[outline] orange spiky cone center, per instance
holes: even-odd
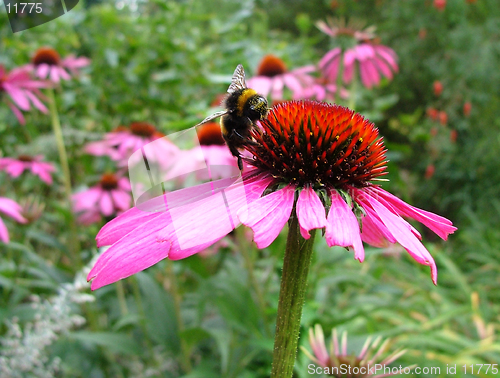
[[[385,147],[374,124],[348,108],[330,104],[310,101],[292,101],[277,105],[271,109],[267,118],[259,123],[262,129],[253,130],[252,135],[256,143],[244,147],[255,156],[247,162],[267,172],[287,183],[291,182],[301,185],[326,186],[340,189],[347,186],[362,187],[369,185],[371,180],[386,173]]]
[[[258,76],[263,76],[272,77],[277,76],[283,74],[287,72],[287,68],[284,62],[279,58],[273,55],[266,55],[262,60],[258,68],[257,73]]]
[[[222,136],[221,129],[220,125],[214,122],[210,122],[201,126],[196,129],[198,138],[200,145],[223,145],[225,144],[224,140]]]
[[[107,173],[102,175],[100,182],[102,189],[107,190],[112,190],[117,188],[118,186],[118,179],[114,174],[110,173]]]
[[[136,135],[144,137],[150,137],[154,136],[157,132],[156,128],[152,125],[145,122],[135,122],[130,125],[130,131],[135,135]]]
[[[56,50],[53,49],[49,47],[42,47],[37,50],[32,60],[34,65],[37,66],[41,64],[55,65],[59,65],[60,61],[60,57]]]
[[[33,162],[34,160],[34,158],[33,157],[28,155],[23,154],[18,156],[18,160],[24,162]]]

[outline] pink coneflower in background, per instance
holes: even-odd
[[[339,65],[341,57],[343,57],[343,73],[342,77],[345,84],[350,83],[353,79],[356,63],[358,63],[362,84],[368,89],[380,84],[381,76],[384,76],[390,80],[393,78],[393,73],[398,71],[397,61],[397,57],[394,51],[386,46],[369,43],[363,43],[343,52],[341,48],[338,47],[328,52],[320,61],[319,66],[325,76],[335,83],[339,70]]]
[[[381,76],[384,76],[390,80],[393,78],[393,74],[398,71],[397,56],[393,50],[386,46],[380,45],[374,37],[373,28],[368,28],[363,30],[359,30],[360,26],[341,23],[341,26],[337,25],[338,21],[328,20],[328,23],[322,22],[316,23],[319,29],[330,36],[335,38],[341,36],[349,36],[355,41],[356,45],[350,48],[345,49],[337,47],[326,53],[320,61],[319,66],[325,77],[332,82],[336,84],[340,69],[341,58],[343,68],[342,79],[345,84],[350,83],[353,79],[357,62],[362,83],[367,89],[380,84]]]
[[[272,100],[281,100],[285,99],[284,92],[285,87],[292,91],[292,99],[299,99],[304,98],[303,93],[304,88],[315,80],[310,76],[316,69],[313,65],[298,68],[288,72],[286,64],[279,58],[273,55],[265,55],[262,59],[257,70],[257,75],[247,80],[247,86],[253,89],[262,95],[266,97],[270,96]]]
[[[301,348],[304,353],[316,364],[321,368],[321,372],[326,375],[340,378],[348,376],[352,378],[379,378],[399,375],[399,371],[377,374],[378,371],[382,371],[406,352],[405,350],[398,350],[382,358],[388,348],[389,342],[388,338],[383,342],[380,336],[372,342],[371,336],[366,340],[359,354],[348,353],[347,348],[347,332],[342,333],[340,346],[336,329],[332,329],[332,335],[329,352],[326,345],[323,331],[320,325],[316,325],[313,329],[309,328],[309,342],[313,351],[312,355],[306,348]],[[404,368],[400,366],[401,372],[410,372],[414,366]],[[344,373],[349,370],[349,374]]]
[[[160,133],[153,125],[145,122],[134,122],[128,127],[120,126],[115,130],[105,135],[104,140],[90,143],[85,146],[84,150],[88,153],[95,156],[109,156],[112,160],[119,161],[120,166],[126,165],[128,158],[136,151],[149,144],[154,141],[158,141],[149,147],[155,149],[150,153],[161,162],[168,162],[180,149],[166,139],[164,134]]]
[[[48,87],[50,83],[46,83],[32,79],[27,69],[25,68],[18,68],[13,70],[8,73],[4,67],[0,64],[0,98],[3,91],[10,97],[12,101],[6,100],[7,103],[21,124],[25,124],[25,120],[21,110],[28,111],[31,109],[31,104],[44,113],[48,113],[48,110],[38,97],[41,96],[39,88]]]
[[[20,205],[11,199],[0,197],[0,212],[12,218],[20,223],[26,223],[27,221],[21,214],[22,209]],[[10,239],[7,229],[0,216],[0,240],[5,243],[9,243]]]
[[[49,79],[55,83],[59,83],[61,78],[65,80],[71,79],[71,75],[79,75],[79,69],[90,64],[90,59],[83,57],[79,57],[69,56],[61,60],[59,53],[55,49],[48,47],[42,47],[36,51],[32,59],[32,65],[29,66],[34,70],[36,76],[41,79]]]
[[[124,213],[103,227],[96,238],[98,246],[111,245],[100,257],[88,276],[94,290],[145,269],[166,257],[173,260],[184,258],[200,251],[224,237],[241,222],[253,230],[254,240],[259,248],[265,248],[273,242],[289,219],[295,206],[301,234],[307,240],[311,229],[325,229],[325,237],[329,246],[353,247],[355,258],[361,262],[364,258],[363,241],[376,246],[399,242],[417,262],[431,267],[432,281],[436,283],[438,270],[432,257],[419,240],[421,235],[402,216],[414,218],[428,227],[444,239],[456,229],[449,220],[409,205],[371,182],[386,173],[385,148],[375,126],[360,115],[344,107],[309,101],[293,101],[280,104],[271,109],[267,119],[261,121],[259,130],[252,131],[255,143],[245,147],[253,158],[244,158],[253,168],[244,173],[240,181],[227,178],[165,194],[150,201],[143,209],[134,208]]]
[[[103,216],[107,218],[121,213],[130,208],[131,204],[130,183],[128,179],[124,177],[119,177],[115,174],[107,173],[102,176],[100,182],[96,185],[86,190],[73,195],[74,208],[73,209],[75,213],[79,214],[78,221],[86,225],[99,222]]]
[[[0,158],[0,170],[7,172],[10,176],[15,178],[20,176],[25,170],[30,170],[32,174],[36,175],[43,181],[49,185],[52,184],[52,178],[51,174],[56,170],[52,163],[44,162],[42,155],[33,156],[25,155],[19,155],[16,159],[7,157],[3,158]]]

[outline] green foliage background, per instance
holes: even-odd
[[[427,269],[415,263],[404,252],[367,249],[367,259],[360,265],[342,248],[329,249],[323,240],[317,242],[304,311],[301,344],[307,347],[307,329],[318,322],[326,331],[334,327],[349,331],[349,346],[358,351],[367,335],[391,337],[391,348],[403,347],[409,351],[397,361],[403,365],[438,366],[444,378],[446,365],[494,364],[500,361],[499,327],[500,299],[500,176],[498,153],[500,146],[500,70],[500,10],[496,0],[448,1],[445,11],[438,11],[430,0],[324,1],[158,1],[140,2],[137,10],[119,9],[111,1],[81,5],[60,19],[13,35],[4,10],[0,15],[0,63],[9,69],[28,63],[36,48],[49,45],[64,55],[88,56],[93,62],[80,78],[64,83],[56,95],[75,188],[92,185],[108,165],[82,153],[82,146],[118,126],[138,120],[152,122],[165,134],[192,126],[204,117],[217,94],[224,92],[236,64],[242,63],[251,77],[263,55],[271,53],[281,57],[290,69],[317,62],[332,46],[330,40],[316,29],[314,22],[327,16],[361,19],[376,27],[383,43],[397,51],[400,70],[392,82],[385,81],[379,89],[360,91],[356,109],[375,121],[388,146],[390,181],[383,186],[409,203],[451,218],[459,229],[445,244],[422,229],[426,245],[439,264],[439,286],[433,287]],[[239,228],[229,240],[229,245],[210,258],[195,256],[178,262],[164,261],[144,272],[95,292],[96,302],[73,308],[88,320],[85,326],[59,338],[47,351],[49,358],[61,357],[64,377],[145,377],[149,368],[154,377],[265,377],[269,375],[284,240],[283,235],[270,247],[258,251]],[[0,245],[0,322],[16,316],[26,323],[36,315],[28,309],[30,294],[50,297],[79,270],[66,246],[70,234],[66,226],[69,214],[64,201],[61,177],[50,187],[28,180],[11,182],[2,172],[0,195],[19,200],[33,193],[44,201],[47,209],[37,222],[23,226],[7,221],[12,243]],[[41,153],[57,165],[58,157],[49,117],[35,111],[27,115],[27,128],[20,126],[8,107],[0,105],[0,146],[3,157],[23,152]],[[78,229],[82,250],[79,258],[86,263],[96,252],[94,238],[101,225]],[[426,116],[429,107],[447,112],[448,122],[444,126]],[[299,351],[296,377],[307,377],[307,358]],[[433,93],[433,81],[441,81],[445,90],[439,97]],[[468,101],[472,104],[472,113],[465,117],[462,106]],[[424,176],[428,165],[436,167],[431,178]],[[456,142],[450,139],[451,130],[457,130]],[[494,376],[482,372],[468,376]],[[466,377],[457,367],[457,377]]]

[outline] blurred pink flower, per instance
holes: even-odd
[[[0,197],[0,212],[14,219],[20,223],[26,223],[27,221],[21,214],[22,209],[20,205],[14,201],[8,198]],[[10,241],[8,231],[0,216],[0,240],[7,244]]]
[[[109,173],[103,175],[98,184],[84,191],[73,194],[74,212],[79,214],[78,221],[86,226],[100,221],[102,216],[109,218],[122,212],[130,208],[131,204],[130,184],[128,179],[124,177],[118,177],[113,174]]]
[[[247,86],[253,89],[263,96],[267,97],[270,95],[273,101],[279,100],[283,100],[284,96],[283,92],[285,87],[291,90],[293,99],[303,99],[303,89],[315,80],[309,75],[317,69],[312,65],[306,66],[289,71],[283,61],[279,58],[273,55],[266,55],[262,60],[257,71],[257,75],[247,80]]]
[[[22,67],[13,70],[8,73],[2,65],[0,65],[0,98],[3,91],[10,97],[12,101],[7,100],[7,103],[21,124],[25,124],[25,120],[21,110],[28,111],[31,109],[31,104],[43,113],[47,113],[48,109],[46,107],[37,96],[41,96],[39,89],[50,86],[50,83],[43,82],[32,79],[27,69]]]
[[[15,178],[20,176],[25,170],[30,170],[32,174],[39,176],[40,179],[49,185],[52,184],[52,178],[51,173],[55,171],[55,168],[52,163],[43,162],[43,156],[41,155],[34,156],[24,155],[19,155],[17,159],[7,157],[3,158],[0,158],[0,170],[7,172],[10,176]]]
[[[354,47],[345,51],[338,47],[328,52],[320,61],[319,66],[326,78],[332,82],[336,82],[339,71],[339,67],[340,59],[343,58],[343,81],[346,85],[353,80],[356,64],[358,62],[362,84],[367,88],[371,88],[375,85],[379,85],[381,80],[381,75],[391,80],[393,77],[393,73],[398,71],[397,57],[394,51],[386,46],[369,43],[362,43]]]
[[[370,182],[386,174],[385,148],[375,126],[360,115],[340,106],[310,101],[293,101],[283,103],[272,108],[267,119],[260,122],[261,128],[251,133],[256,143],[244,147],[253,157],[244,159],[252,166],[238,181],[234,177],[217,180],[165,194],[127,211],[104,226],[96,237],[98,246],[112,245],[99,258],[88,276],[94,290],[145,269],[167,257],[172,260],[182,259],[203,250],[221,239],[241,223],[251,228],[258,248],[265,248],[275,240],[289,219],[295,206],[302,237],[309,240],[311,229],[325,229],[325,238],[329,246],[353,247],[355,260],[364,261],[364,251],[362,240],[370,244],[394,243],[399,242],[416,261],[431,268],[431,277],[435,284],[437,279],[437,269],[433,258],[420,242],[420,234],[402,216],[411,217],[424,224],[444,239],[456,230],[448,219],[413,207]],[[328,198],[329,206],[328,214],[322,199]],[[316,192],[316,186],[322,188],[319,196]],[[363,221],[363,228],[359,228],[359,220]]]
[[[168,162],[180,149],[165,138],[165,135],[161,133],[151,124],[144,122],[134,122],[128,127],[120,126],[113,131],[105,135],[104,140],[89,143],[85,146],[84,150],[88,153],[95,156],[109,156],[113,161],[118,161],[120,166],[126,165],[129,158],[134,152],[149,144],[154,141],[158,141],[148,147],[154,149],[148,153],[157,161],[162,162]]]
[[[322,101],[335,102],[337,99],[337,85],[329,82],[325,79],[319,78],[312,83],[305,87],[302,93],[302,98],[307,99]],[[340,93],[341,98],[345,99],[349,98],[349,92],[345,88],[341,88]]]
[[[400,357],[405,354],[406,350],[398,350],[382,358],[389,346],[389,340],[382,341],[380,336],[372,342],[371,336],[367,339],[358,355],[347,352],[347,332],[343,332],[340,345],[338,338],[336,329],[332,329],[332,337],[329,350],[327,348],[323,331],[319,324],[314,327],[309,329],[309,340],[313,353],[302,347],[302,351],[315,363],[322,367],[321,372],[326,375],[336,377],[342,377],[346,376],[342,372],[348,370],[351,378],[379,378],[400,375],[398,369],[387,372],[382,368],[389,365]],[[410,372],[415,366],[408,367],[404,368],[400,366],[401,371]],[[377,370],[376,366],[381,367]],[[378,374],[379,370],[383,373]]]
[[[34,70],[36,76],[42,79],[49,79],[55,83],[59,83],[61,78],[68,81],[71,78],[70,73],[76,76],[79,72],[79,69],[90,64],[90,59],[83,57],[79,57],[69,56],[63,59],[61,59],[57,51],[49,47],[42,47],[37,50],[33,56],[30,68]]]

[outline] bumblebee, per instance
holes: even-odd
[[[243,169],[243,163],[242,158],[238,150],[245,146],[255,143],[251,137],[251,130],[256,127],[255,122],[266,118],[268,113],[268,106],[267,99],[252,89],[246,87],[245,75],[243,67],[240,63],[236,68],[232,77],[231,83],[227,91],[228,95],[224,100],[222,104],[225,110],[213,114],[206,118],[196,126],[199,126],[216,118],[221,117],[220,122],[222,135],[232,155],[238,159],[238,166],[241,172]]]

